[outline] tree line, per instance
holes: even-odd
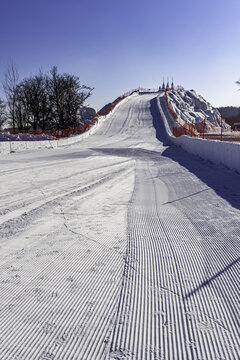
[[[234,106],[226,106],[224,107],[220,107],[217,109],[221,112],[222,112],[224,118],[230,118],[239,117],[240,115],[240,107]]]
[[[67,74],[68,73],[59,74],[56,66],[52,67],[49,73],[45,74],[41,71],[37,74],[24,79],[20,81],[15,66],[10,66],[6,71],[3,83],[3,87],[6,99],[5,101],[0,98],[0,129],[8,121],[10,125],[13,129],[17,128],[27,130],[31,128],[35,130],[40,129],[63,129],[77,126],[81,120],[81,111],[87,98],[92,94],[93,88],[81,84],[78,76]]]

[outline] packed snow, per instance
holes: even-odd
[[[239,174],[196,157],[171,144],[164,123],[168,115],[163,106],[164,96],[157,102],[156,94],[134,94],[125,99],[91,136],[80,142],[57,149],[41,149],[1,155],[0,160],[1,185],[0,190],[0,359],[7,360],[118,360],[180,360],[239,359],[240,345],[239,271],[240,267],[240,211]]]

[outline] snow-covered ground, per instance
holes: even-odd
[[[53,140],[54,138],[55,137],[51,136],[44,134],[36,135],[25,133],[13,134],[9,134],[9,132],[7,131],[3,131],[1,132],[0,133],[0,142],[5,141],[38,141],[49,140]]]
[[[0,192],[0,359],[7,360],[134,359],[206,359],[239,359],[240,348],[239,325],[240,213],[239,174],[222,167],[201,160],[178,147],[171,145],[161,118],[155,94],[141,95],[134,94],[124,100],[95,133],[79,143],[56,149],[29,150],[0,156],[1,187]]]
[[[205,139],[187,136],[173,137],[172,132],[173,128],[176,126],[176,122],[170,111],[169,111],[165,97],[162,94],[155,99],[159,111],[159,115],[164,123],[165,128],[167,137],[170,142],[178,146],[180,146],[187,151],[195,155],[197,155],[206,160],[208,160],[216,164],[224,165],[225,166],[240,173],[240,160],[239,151],[240,153],[239,135],[237,132],[235,136],[228,132],[224,132],[225,141]],[[230,142],[226,141],[228,137],[232,138]],[[234,137],[239,142],[233,142]]]
[[[120,103],[124,102],[127,96],[131,95],[131,92],[130,92],[117,99],[112,103],[113,107],[107,114],[100,116],[93,126],[90,127],[90,129],[81,134],[68,137],[63,137],[56,140],[53,136],[49,136],[44,134],[38,135],[24,134],[20,133],[15,135],[11,134],[7,131],[0,132],[0,154],[5,154],[27,150],[50,148],[54,148],[53,149],[79,142],[87,138],[88,136],[93,134],[101,125],[118,107]]]
[[[205,132],[219,132],[221,124],[221,115],[219,111],[215,108],[200,95],[199,95],[193,90],[188,90],[178,89],[180,90],[168,91],[168,97],[169,103],[172,108],[177,115],[184,121],[188,123],[192,123],[196,125],[198,131],[201,131],[202,126],[198,126],[205,120]],[[223,131],[230,131],[230,125],[226,124],[223,119]]]

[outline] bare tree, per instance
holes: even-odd
[[[46,77],[40,71],[39,74],[25,79],[18,84],[17,89],[17,108],[20,104],[23,112],[25,112],[25,117],[24,126],[27,127],[32,126],[35,130],[39,127],[45,129],[49,121],[50,113],[50,105],[48,99],[47,81]]]
[[[59,74],[55,65],[50,71],[49,84],[49,89],[50,99],[52,111],[52,117],[56,123],[56,127],[64,128],[76,125],[80,116],[80,110],[83,105],[85,101],[92,93],[93,89],[85,85],[81,85],[80,82],[79,77],[73,75],[67,74]]]
[[[80,110],[83,106],[85,101],[91,94],[93,89],[85,85],[81,85],[78,77],[70,74],[59,74],[56,67],[53,67],[49,74],[45,75],[40,71],[37,75],[32,76],[19,81],[18,74],[15,67],[11,65],[8,69],[5,75],[4,88],[6,96],[9,113],[13,128],[17,127],[21,129],[32,127],[35,131],[39,127],[43,129],[61,128],[62,129],[76,126],[81,117]]]
[[[6,97],[10,121],[11,119],[13,129],[15,129],[16,123],[16,88],[18,84],[19,80],[19,75],[16,66],[12,63],[7,69],[5,73],[5,75],[3,83],[3,87],[5,94]]]
[[[0,129],[2,128],[7,119],[6,109],[6,105],[2,99],[0,97]]]

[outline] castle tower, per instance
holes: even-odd
[[[165,88],[164,77],[163,79],[162,89],[164,92]]]
[[[167,81],[166,90],[169,90],[170,89],[169,85],[169,81],[167,77]]]

